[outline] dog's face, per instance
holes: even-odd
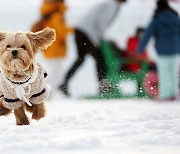
[[[38,50],[43,50],[45,49],[52,44],[55,39],[55,33],[54,29],[46,28],[41,31],[35,33],[29,32],[19,32],[15,33],[9,32],[0,32],[0,66],[2,71],[8,76],[12,78],[14,78],[22,76],[26,73],[26,75],[32,75],[34,68],[33,63],[34,65],[35,56]]]

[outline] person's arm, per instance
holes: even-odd
[[[151,37],[155,32],[155,25],[156,27],[155,21],[156,23],[155,19],[153,19],[147,28],[143,37],[141,40],[139,45],[138,46],[136,53],[141,53],[145,50],[144,49],[149,41]]]

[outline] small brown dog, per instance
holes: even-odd
[[[46,28],[36,33],[30,32],[19,32],[15,33],[9,32],[0,32],[0,116],[10,114],[12,110],[14,110],[14,114],[16,118],[16,125],[27,125],[30,123],[24,109],[32,113],[32,119],[39,120],[45,116],[45,109],[44,102],[47,98],[49,93],[45,83],[44,84],[44,79],[47,75],[46,73],[40,64],[36,62],[35,57],[36,53],[40,50],[44,50],[45,49],[52,44],[55,40],[56,35],[54,30],[50,28]]]

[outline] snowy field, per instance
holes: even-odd
[[[84,154],[132,154],[180,154],[180,111],[179,113],[180,104],[176,103],[170,104],[157,104],[157,103],[132,100],[99,102],[73,101],[55,102],[47,103],[47,117],[38,122],[32,121],[31,125],[29,126],[18,127],[14,125],[15,120],[12,115],[6,118],[0,118],[0,153],[11,154],[35,154],[33,153],[54,154]]]
[[[161,103],[145,100],[120,100],[98,101],[91,101],[76,99],[82,95],[96,93],[97,89],[96,85],[97,81],[94,68],[94,61],[89,56],[87,61],[72,80],[70,87],[72,95],[72,99],[66,99],[60,95],[56,94],[57,97],[53,100],[48,101],[46,105],[47,109],[47,116],[38,122],[32,120],[30,126],[15,126],[15,120],[13,114],[7,117],[0,117],[0,153],[11,154],[55,154],[83,154],[147,154],[180,154],[180,102],[166,103]],[[135,27],[140,25],[145,26],[148,22],[154,9],[154,0],[129,0],[129,3],[124,6],[119,14],[117,22],[110,27],[105,37],[107,39],[112,39],[117,42],[120,46],[125,47],[126,38],[133,34]],[[0,0],[0,30],[19,31],[25,31],[29,30],[33,22],[39,18],[39,8],[41,4],[41,0]],[[105,0],[66,0],[70,10],[67,13],[67,20],[70,25],[75,25],[79,18],[91,7]],[[75,52],[76,48],[73,41],[73,34],[68,39],[69,48],[67,57],[64,61],[64,67],[61,69],[65,72],[71,64],[75,58]],[[152,46],[149,46],[151,51],[150,56],[153,59],[157,58],[153,52]],[[39,58],[46,68],[47,66],[40,54]],[[174,7],[180,12],[180,4],[175,4]],[[88,77],[84,74],[88,73]]]

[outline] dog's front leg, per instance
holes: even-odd
[[[33,104],[32,106],[28,106],[26,103],[25,106],[26,110],[32,113],[32,119],[39,120],[44,117],[45,117],[46,112],[45,108],[44,103],[40,103],[42,104]]]
[[[23,107],[21,107],[19,108],[14,110],[14,114],[16,118],[16,124],[19,125],[29,125],[30,123],[28,118],[27,115],[26,115]]]
[[[44,117],[45,117],[46,112],[45,109],[44,103],[40,103],[42,104],[35,104],[33,105],[34,111],[33,109],[32,119],[39,120]]]
[[[4,107],[1,101],[0,102],[0,116],[4,116],[3,115],[5,116],[11,113],[11,110]]]

